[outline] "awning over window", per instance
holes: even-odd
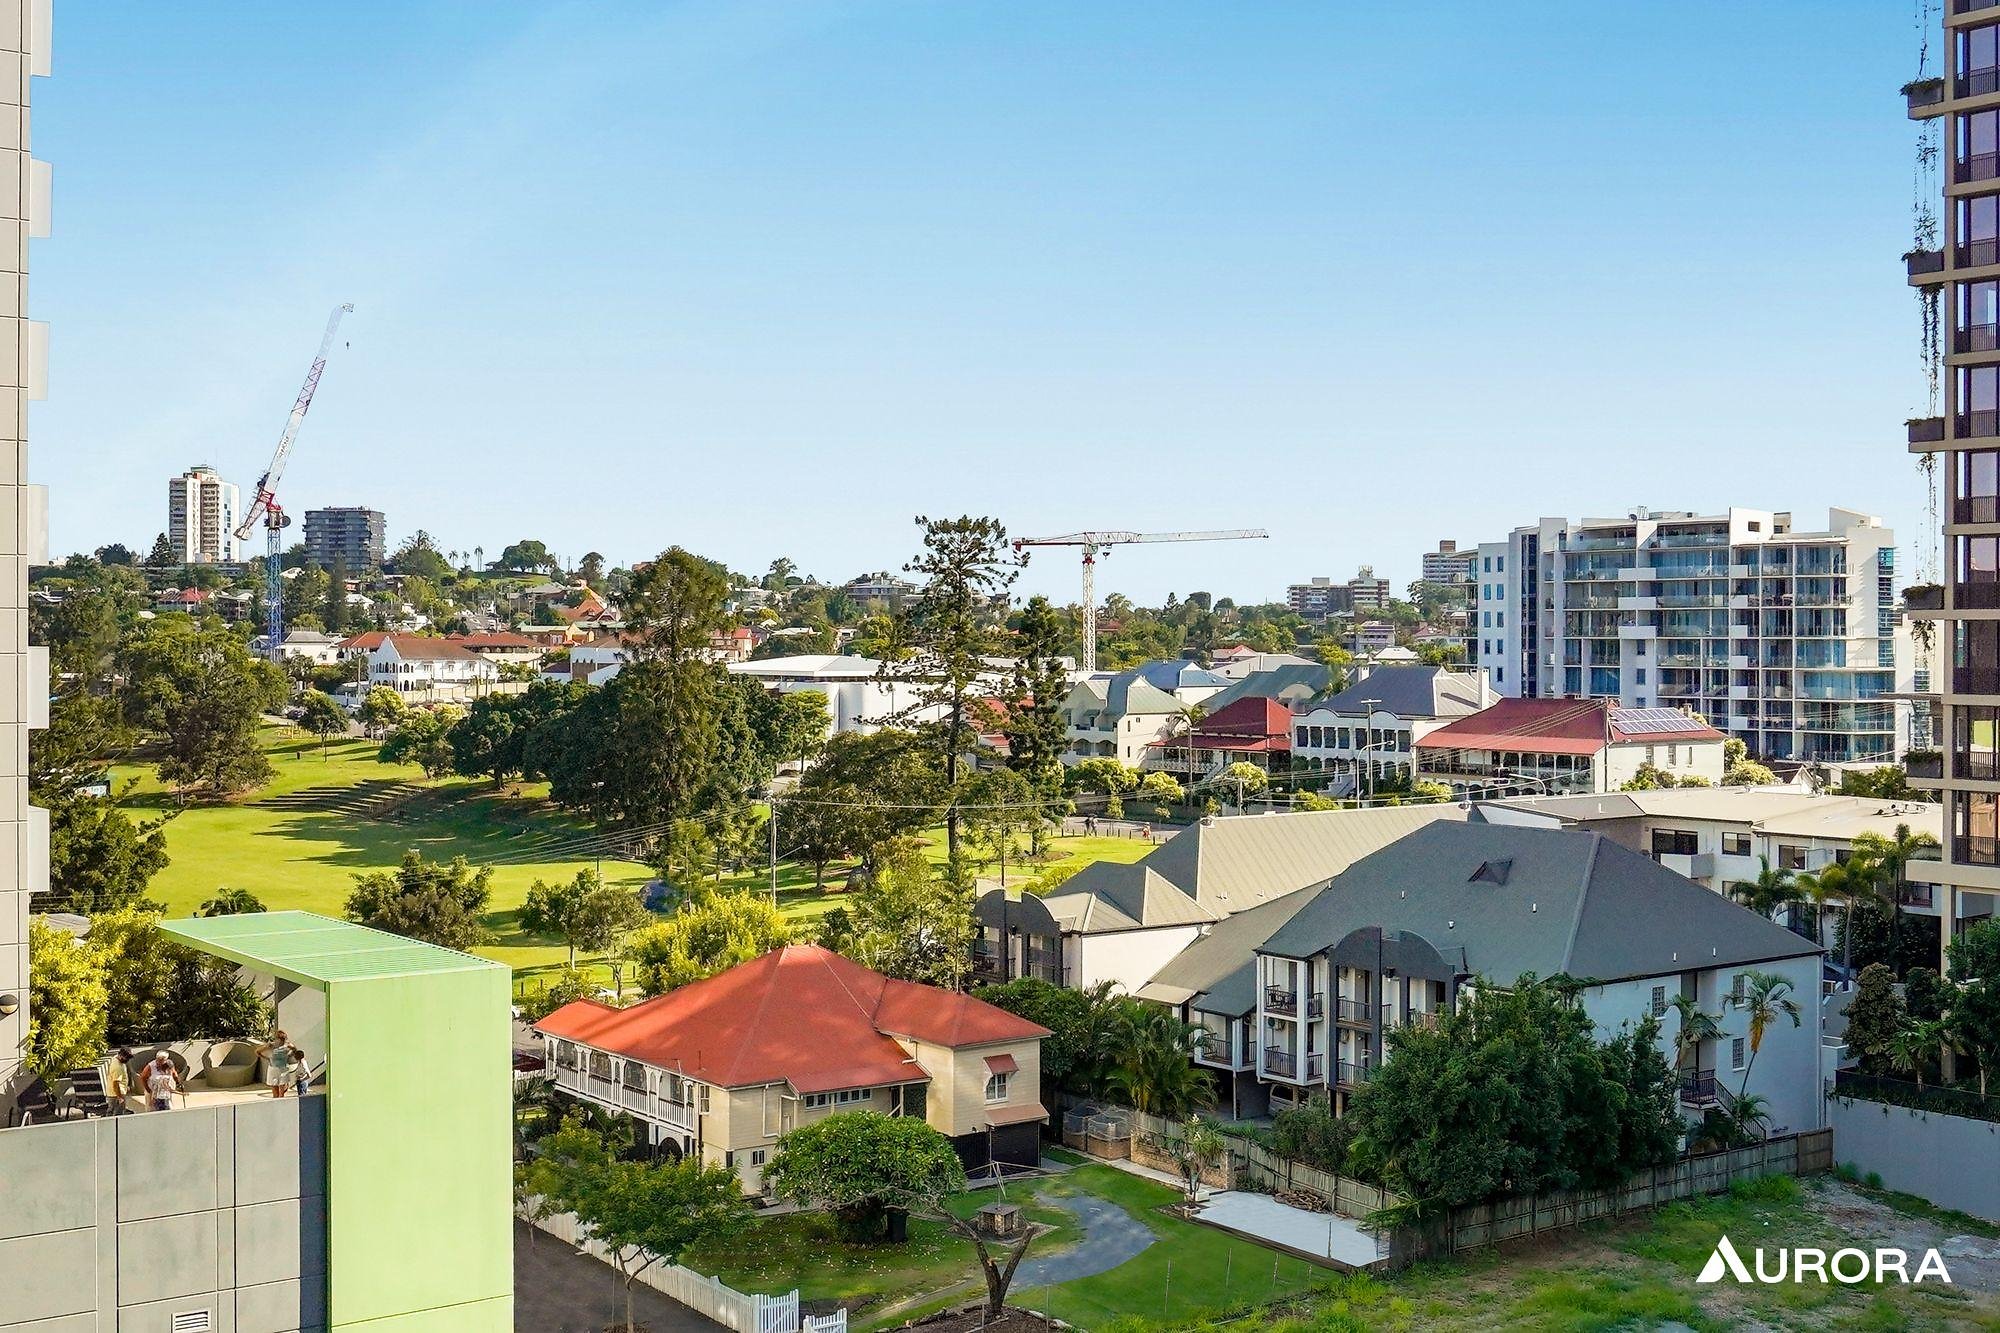
[[[988,1107],[985,1114],[987,1122],[992,1128],[1015,1124],[1046,1121],[1049,1113],[1039,1102],[1023,1106]]]
[[[1000,1054],[986,1057],[986,1066],[991,1074],[1011,1074],[1017,1072],[1019,1067],[1015,1057],[1011,1054]]]

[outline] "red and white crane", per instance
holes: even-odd
[[[270,462],[258,482],[253,499],[234,533],[237,541],[246,541],[261,520],[267,531],[265,594],[267,653],[274,662],[282,659],[283,625],[282,531],[289,521],[275,495],[295,440],[319,384],[331,346],[343,316],[355,308],[350,302],[333,308],[321,342]]]
[[[1094,583],[1094,567],[1099,554],[1108,555],[1111,547],[1130,544],[1258,539],[1267,539],[1270,533],[1261,529],[1224,530],[1142,533],[1123,531],[1086,531],[1044,538],[1024,538],[1013,541],[1012,546],[1016,551],[1035,546],[1082,548],[1082,669],[1094,672],[1096,663],[1096,613]]]

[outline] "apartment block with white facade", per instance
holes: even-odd
[[[238,486],[222,479],[211,466],[197,465],[169,480],[167,536],[176,559],[185,564],[210,563],[234,563],[240,559],[240,544],[233,533],[241,512]]]
[[[0,881],[0,1096],[17,1080],[30,1020],[28,920],[31,897],[49,887],[48,813],[29,804],[26,779],[29,731],[48,722],[49,674],[47,651],[28,644],[27,567],[47,561],[47,491],[27,482],[28,403],[46,396],[46,325],[27,319],[29,238],[47,235],[50,212],[50,168],[31,157],[29,97],[32,78],[50,72],[50,8],[45,0],[0,0],[0,125],[6,126],[0,160],[7,166],[0,194],[0,226],[11,238],[0,263],[0,399],[0,595],[0,730],[0,763],[7,777],[0,805],[0,855],[7,869]]]
[[[1823,531],[1797,531],[1789,513],[1735,508],[1716,516],[1636,510],[1624,518],[1571,520],[1547,518],[1479,548],[1475,635],[1478,661],[1499,693],[1513,697],[1603,697],[1628,706],[1690,709],[1768,762],[1870,764],[1893,762],[1908,746],[1909,704],[1894,697],[1913,688],[1914,652],[1897,596],[1894,533],[1869,514],[1834,508]]]
[[[1424,553],[1421,559],[1421,577],[1424,582],[1452,585],[1475,582],[1479,556],[1477,545],[1461,548],[1455,540],[1445,539],[1440,541],[1436,550]]]

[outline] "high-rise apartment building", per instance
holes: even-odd
[[[1346,584],[1335,584],[1331,578],[1316,576],[1303,583],[1289,585],[1287,589],[1287,602],[1291,610],[1306,620],[1315,621],[1323,620],[1329,615],[1350,613],[1353,609],[1352,593]]]
[[[1733,508],[1719,517],[1637,510],[1624,518],[1546,519],[1479,548],[1474,631],[1480,664],[1499,693],[1513,697],[1605,697],[1629,707],[1672,707],[1694,711],[1767,762],[1892,763],[1907,747],[1911,689],[1914,654],[1897,598],[1895,537],[1876,517],[1834,509],[1824,532],[1794,532],[1789,513]]]
[[[238,487],[225,481],[208,465],[198,465],[169,481],[167,538],[177,560],[183,563],[235,563],[240,557],[240,544],[233,533],[240,513]]]
[[[28,805],[26,774],[29,730],[48,724],[49,672],[46,650],[28,645],[27,566],[47,561],[46,491],[26,481],[28,401],[45,397],[46,326],[25,318],[29,238],[47,235],[50,191],[49,167],[31,157],[29,106],[30,77],[49,73],[50,50],[47,0],[0,0],[0,81],[8,89],[0,104],[0,118],[13,128],[0,152],[10,166],[0,187],[0,227],[10,238],[0,261],[0,284],[8,294],[0,308],[0,481],[0,556],[0,675],[6,701],[0,717],[0,763],[8,780],[0,788],[0,847],[5,849],[0,874],[0,1098],[18,1081],[29,1020],[28,907],[34,894],[48,890],[49,829],[47,812]],[[13,1297],[0,1293],[0,1310]]]
[[[1382,612],[1387,608],[1392,595],[1389,579],[1375,577],[1373,566],[1362,565],[1355,578],[1348,581],[1347,585],[1350,595],[1351,611],[1358,616]]]
[[[1479,555],[1476,546],[1461,549],[1455,541],[1447,539],[1440,541],[1435,551],[1424,553],[1421,562],[1421,579],[1426,582],[1450,585],[1474,582]]]
[[[1940,454],[1938,475],[1945,480],[1942,587],[1911,590],[1909,610],[1935,624],[1935,655],[1927,683],[1943,757],[1911,762],[1911,779],[1939,789],[1947,813],[1942,865],[1926,867],[1924,878],[1936,882],[1942,936],[1949,940],[1962,913],[1990,911],[2000,884],[2000,642],[2000,105],[2000,11],[1987,0],[1955,0],[1944,7],[1944,77],[1907,86],[1906,101],[1912,119],[1942,118],[1943,187],[1940,248],[1911,250],[1905,261],[1912,286],[1941,286],[1939,308],[1943,330],[1942,414],[1907,422],[1910,452]]]
[[[337,563],[353,574],[379,567],[384,561],[386,525],[384,513],[363,507],[335,507],[310,510],[305,513],[303,537],[307,558],[320,567],[330,569]]]

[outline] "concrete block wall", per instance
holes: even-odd
[[[28,645],[27,566],[46,560],[46,496],[27,482],[27,404],[45,395],[47,328],[28,320],[28,238],[48,233],[50,182],[48,166],[32,159],[29,92],[33,76],[50,72],[49,0],[0,0],[0,997],[15,997],[14,1013],[0,1017],[0,1097],[17,1081],[28,1020],[27,913],[32,895],[47,888],[47,816],[29,807],[26,783],[28,732],[47,722],[48,672],[46,653]]]
[[[248,1100],[225,1106],[33,1125],[0,1131],[0,1176],[9,1205],[0,1211],[0,1333],[305,1333],[326,1328],[326,1097]]]
[[[1936,1205],[2000,1223],[2000,1124],[1854,1098],[1829,1098],[1829,1118],[1834,1131],[1834,1156],[1837,1163],[1851,1164],[1864,1176],[1877,1173],[1886,1187],[1923,1198]]]

